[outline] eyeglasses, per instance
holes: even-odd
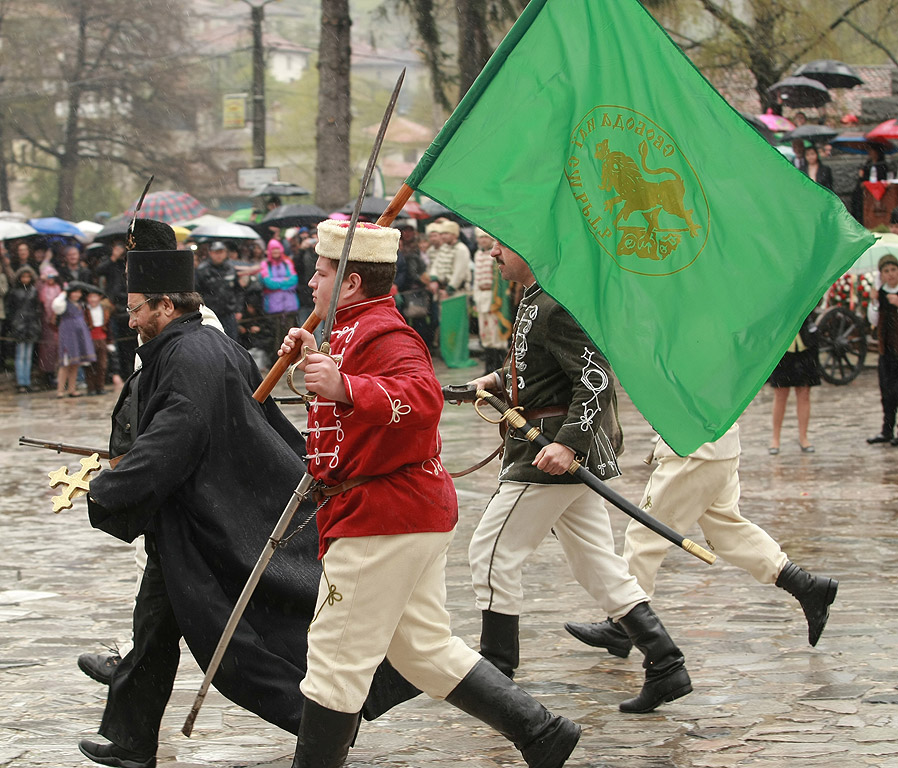
[[[150,299],[147,299],[142,302],[134,307],[130,307],[126,306],[125,309],[130,316],[137,312],[141,307],[150,301]]]

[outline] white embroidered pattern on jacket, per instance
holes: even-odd
[[[408,415],[412,410],[411,406],[407,404],[403,404],[399,398],[395,399],[392,399],[388,391],[378,382],[375,383],[383,390],[391,406],[392,411],[392,415],[389,423],[399,423],[401,416]]]
[[[527,369],[526,356],[528,349],[527,337],[539,312],[538,305],[532,304],[527,306],[521,305],[520,313],[516,323],[517,329],[515,334],[514,345],[515,368],[518,374],[517,389],[522,390],[526,385],[522,373]]]
[[[317,420],[308,429],[307,434],[312,435],[317,439],[321,439],[321,433],[334,431],[336,434],[336,439],[338,443],[343,441],[345,434],[342,428],[342,421],[338,418],[336,421],[336,425],[331,427],[322,427]]]
[[[421,464],[422,470],[434,476],[439,476],[444,470],[437,456],[426,460]]]
[[[586,361],[581,371],[580,379],[584,386],[592,393],[592,397],[583,404],[583,412],[580,418],[580,426],[582,432],[590,431],[597,416],[602,410],[599,404],[599,396],[609,386],[609,380],[607,374],[593,359],[595,354],[594,350],[584,347],[584,353],[580,357]]]
[[[345,351],[346,346],[351,342],[355,332],[359,325],[359,321],[357,321],[351,326],[346,326],[342,328],[332,330],[331,336],[336,338],[336,340],[341,340],[345,343],[341,351]]]
[[[322,452],[316,447],[312,453],[306,457],[317,465],[322,464],[322,458],[331,457],[331,459],[328,463],[329,468],[334,469],[339,465],[339,445],[334,445],[334,452]]]

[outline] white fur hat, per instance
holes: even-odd
[[[359,222],[353,238],[348,260],[361,262],[396,263],[400,233],[398,229],[383,227],[368,222]],[[342,221],[329,219],[318,223],[318,242],[315,249],[318,255],[337,261],[340,259],[346,235],[349,225],[349,221]]]

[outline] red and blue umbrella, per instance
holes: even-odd
[[[137,216],[137,217],[157,220],[171,224],[196,218],[207,213],[207,208],[198,200],[188,193],[168,190],[148,193]],[[129,217],[133,216],[134,205],[124,214]]]

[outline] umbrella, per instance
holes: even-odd
[[[109,243],[115,240],[125,240],[130,223],[131,216],[121,215],[110,220],[106,224],[94,237],[94,242],[102,242]]]
[[[875,272],[878,268],[878,260],[887,253],[890,253],[898,256],[898,235],[890,233],[876,234],[877,239],[875,243],[862,253],[855,263],[848,271],[848,273],[857,275],[869,272]]]
[[[179,225],[191,230],[201,226],[214,225],[228,222],[227,220],[221,217],[206,213],[195,218],[182,221],[179,222]]]
[[[780,133],[793,130],[797,127],[791,121],[781,115],[767,114],[757,115],[757,119],[761,121],[769,130],[775,133]]]
[[[9,240],[37,235],[40,233],[29,224],[22,222],[10,220],[0,220],[0,240]]]
[[[206,208],[194,197],[188,193],[169,190],[149,193],[144,200],[142,208],[138,214],[138,218],[147,218],[162,221],[170,224],[196,218],[207,212]],[[133,206],[124,215],[133,216]]]
[[[866,134],[866,139],[889,140],[898,140],[898,119],[890,119],[880,124]]]
[[[852,88],[864,82],[850,66],[840,61],[826,59],[809,62],[798,67],[794,72],[793,76],[800,76],[816,80],[828,88]]]
[[[784,140],[809,140],[815,143],[823,144],[828,142],[838,135],[838,131],[829,127],[824,125],[808,124],[804,124],[787,133],[783,137]]]
[[[780,97],[787,106],[795,108],[810,107],[819,107],[832,100],[829,92],[823,84],[816,80],[805,77],[787,77],[768,88],[768,94]]]
[[[297,226],[305,226],[310,227],[315,225],[319,222],[328,218],[327,212],[318,206],[310,204],[286,204],[278,207],[268,213],[259,224],[264,226],[264,232],[270,227],[279,227],[283,228]]]
[[[360,215],[370,219],[375,220],[381,216],[391,201],[381,197],[366,197],[362,204]],[[425,207],[413,201],[409,201],[404,206],[397,217],[420,219],[432,218],[433,214]],[[343,213],[351,214],[356,201],[352,201],[339,210]]]
[[[298,185],[287,182],[269,182],[258,187],[251,193],[250,197],[278,196],[280,197],[310,195],[310,191]]]
[[[242,223],[250,223],[255,221],[256,210],[250,206],[246,208],[242,208],[235,211],[227,217],[227,220],[231,222]]]
[[[36,231],[42,234],[60,235],[83,238],[84,234],[74,223],[55,217],[48,217],[44,218],[29,219],[28,222]]]
[[[244,225],[223,220],[219,223],[214,223],[198,226],[192,230],[191,236],[196,239],[247,240],[255,240],[259,239],[259,234],[251,227]]]
[[[740,112],[740,115],[770,144],[776,144],[775,138],[771,130],[760,117],[748,113]]]
[[[892,142],[885,140],[875,141],[871,141],[861,134],[843,134],[830,141],[834,151],[849,154],[866,154],[869,146],[874,143],[882,150],[883,154],[891,154],[898,152],[898,148]]]

